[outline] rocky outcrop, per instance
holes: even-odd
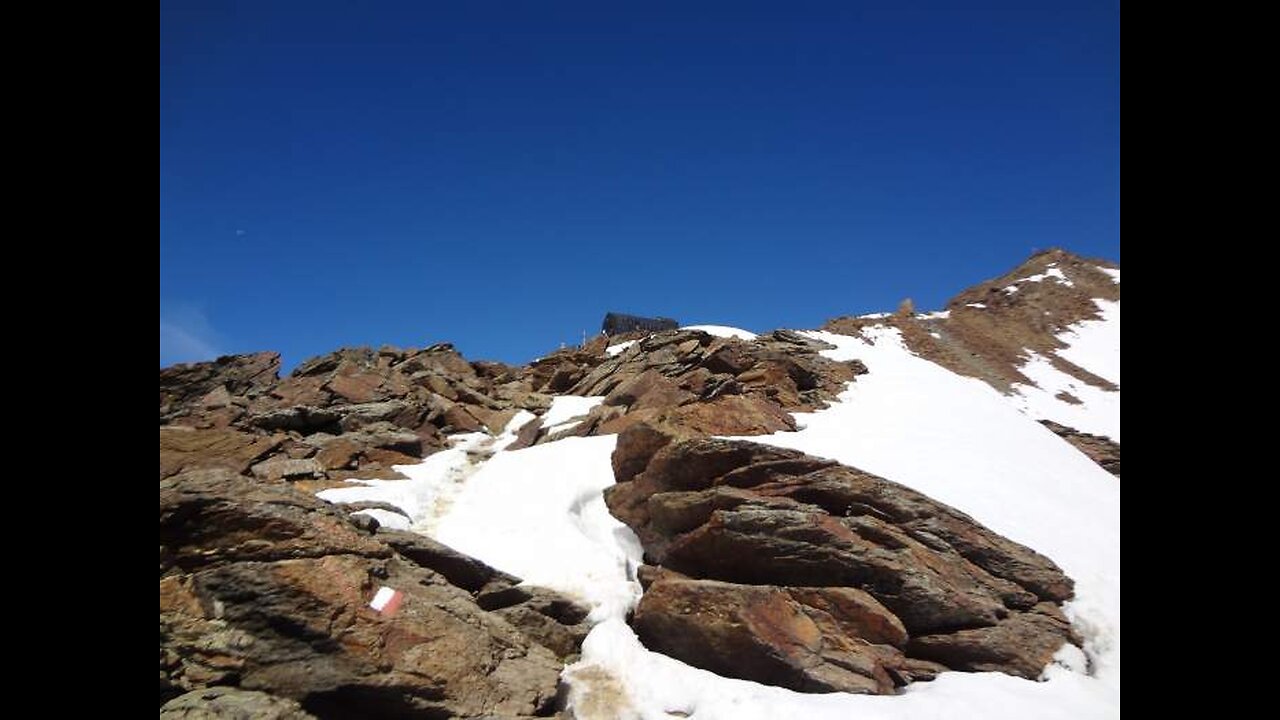
[[[551,397],[536,391],[523,370],[492,362],[469,363],[446,343],[419,350],[350,348],[305,361],[286,378],[278,378],[280,359],[276,353],[224,357],[212,362],[161,369],[161,479],[188,468],[218,466],[268,479],[305,480],[319,486],[352,477],[396,477],[393,465],[411,463],[446,446],[446,435],[458,432],[500,432],[521,409],[539,413],[549,408]]]
[[[576,426],[552,435],[550,429],[531,430],[532,437],[522,439],[520,446],[555,440],[568,435],[613,434],[642,422],[708,435],[753,435],[796,429],[790,412],[806,412],[826,407],[856,375],[867,372],[860,362],[836,362],[822,357],[818,351],[832,347],[791,331],[775,331],[751,341],[716,337],[698,330],[673,330],[632,337],[636,342],[615,356],[604,353],[603,337],[577,349],[561,351],[535,363],[530,372],[533,385],[573,395],[605,396],[605,401]]]
[[[1082,432],[1067,426],[1047,420],[1040,420],[1041,424],[1065,440],[1106,470],[1116,476],[1120,476],[1120,444],[1106,437]]]
[[[224,427],[240,417],[249,401],[262,395],[276,383],[280,366],[280,355],[272,351],[253,354],[220,357],[216,361],[190,364],[181,364],[160,370],[160,410],[161,424],[180,417],[198,415],[204,427]]]
[[[940,668],[1001,671],[1036,678],[1064,642],[1080,643],[1056,605],[1072,596],[1072,582],[1050,560],[993,532],[958,511],[891,481],[800,452],[746,442],[683,436],[641,424],[621,432],[613,459],[617,484],[605,492],[609,509],[640,536],[647,562],[663,569],[645,572],[650,585],[635,613],[635,630],[646,645],[713,671],[809,691],[887,692],[911,680],[930,677]]]
[[[554,714],[558,676],[564,660],[575,654],[585,631],[586,608],[550,591],[518,586],[518,580],[420,536],[378,530],[371,517],[354,522],[342,511],[283,482],[255,481],[222,469],[188,471],[160,482],[160,618],[161,702],[173,717],[236,717],[247,706],[252,716],[317,717],[489,716],[528,717]],[[398,612],[386,616],[368,605],[382,585],[403,593]]]

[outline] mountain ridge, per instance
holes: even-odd
[[[467,360],[446,343],[420,349],[346,348],[305,361],[283,378],[273,352],[161,369],[161,701],[188,707],[212,687],[234,686],[266,699],[222,693],[208,703],[297,701],[297,712],[329,717],[358,707],[371,716],[402,713],[621,716],[656,701],[617,653],[645,652],[626,622],[627,607],[641,602],[640,637],[691,664],[794,689],[894,693],[955,670],[1001,670],[1032,678],[1057,666],[1118,680],[1118,548],[1069,546],[956,485],[937,484],[944,466],[897,445],[924,426],[969,464],[994,462],[956,442],[975,429],[947,422],[947,411],[1001,427],[1041,453],[1060,479],[1078,477],[1101,504],[1100,538],[1118,531],[1118,479],[1119,457],[1119,266],[1053,250],[1038,253],[1010,272],[958,293],[944,311],[835,318],[820,331],[753,333],[713,327],[599,337],[520,366]],[[459,607],[537,660],[480,691],[468,680],[495,657],[460,656],[455,666],[415,641],[379,650],[388,633],[439,633],[439,620],[414,608],[444,601],[414,590],[397,619],[358,606],[383,578],[441,588]],[[854,548],[805,581],[823,592],[794,589],[795,574],[735,576],[732,588],[712,565],[664,565],[666,543],[694,549],[698,532],[733,557],[781,558],[800,550],[783,542],[822,529]],[[820,463],[784,454],[761,463],[745,444],[725,446],[707,487],[691,487],[687,478],[658,491],[654,453],[673,442],[704,443],[728,435],[820,453]],[[1068,573],[1102,562],[1115,584],[1089,579],[1080,598],[1054,591],[1045,597],[1009,586],[1010,557],[1035,558],[1041,544],[1066,553]],[[953,505],[928,516],[963,518],[977,530],[919,526],[884,494],[906,480],[902,490]],[[302,635],[263,629],[320,617],[293,605],[305,594],[341,616],[354,645],[315,644],[335,631],[313,625]],[[990,595],[958,624],[928,621],[933,594],[974,583]],[[748,633],[718,631],[709,614],[694,612],[691,626],[662,620],[692,598],[723,608],[753,608]],[[302,636],[326,672],[304,680],[288,669]],[[1000,488],[1033,470],[1014,452],[988,469]],[[664,530],[654,535],[646,519],[608,499],[646,486],[633,502],[660,512]],[[533,513],[565,518],[567,535],[532,530]],[[874,476],[890,485],[868,485],[838,513],[829,501]],[[737,691],[711,682],[698,701],[712,707]],[[259,644],[208,646],[229,627]],[[318,571],[346,590],[336,594],[307,584]],[[294,507],[287,519],[253,509],[268,496],[274,507]],[[867,630],[878,627],[907,618],[906,635]],[[760,536],[748,544],[721,529],[733,526]],[[568,694],[546,672],[561,662]],[[505,517],[488,535],[475,535],[476,524]],[[938,404],[924,387],[965,402]],[[672,646],[656,628],[682,628]],[[898,582],[916,588],[910,601],[899,598]],[[938,574],[947,565],[968,568],[965,576]],[[559,552],[567,563],[559,569],[544,566]],[[1038,488],[1013,493],[1034,504]],[[982,392],[951,378],[980,379]],[[246,596],[251,577],[270,578]],[[898,559],[867,563],[894,548]],[[971,436],[1001,453],[995,438]],[[773,658],[750,671],[748,657]],[[411,676],[437,678],[419,688]]]

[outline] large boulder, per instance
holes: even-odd
[[[584,633],[585,608],[547,590],[519,586],[519,581],[425,538],[377,531],[377,522],[365,517],[354,523],[344,511],[284,484],[253,481],[222,469],[184,473],[161,482],[160,507],[161,550],[160,571],[161,702],[172,701],[165,712],[192,712],[192,698],[173,700],[184,693],[228,685],[296,702],[301,710],[319,717],[488,716],[515,717],[546,716],[555,711],[558,676],[564,660],[576,653]],[[294,712],[267,697],[208,696],[210,707],[235,705]],[[370,599],[385,585],[402,593],[397,613],[386,615],[370,607]]]
[[[862,471],[795,451],[747,442],[664,434],[663,429],[639,424],[621,433],[613,459],[617,483],[605,492],[610,511],[636,531],[648,561],[684,578],[677,582],[664,575],[650,586],[636,613],[636,630],[646,644],[699,667],[807,691],[841,690],[882,693],[913,678],[929,677],[927,662],[962,670],[994,670],[1035,678],[1065,642],[1080,642],[1056,606],[1072,596],[1072,582],[1048,559],[991,531],[962,513],[910,489]]]

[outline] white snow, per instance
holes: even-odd
[[[498,453],[469,479],[447,515],[439,524],[435,537],[448,545],[522,579],[529,584],[553,588],[572,595],[592,605],[592,620],[622,617],[638,598],[641,590],[633,578],[641,557],[641,546],[632,531],[609,514],[600,491],[614,483],[610,459],[617,436],[579,438],[573,437],[516,451]]]
[[[726,338],[734,337],[749,341],[757,339],[757,335],[749,331],[734,327],[714,325],[692,325],[688,326],[683,326],[681,329],[702,331],[714,336]]]
[[[514,416],[500,435],[495,438],[483,433],[469,433],[452,436],[453,446],[432,454],[419,463],[393,467],[410,479],[378,480],[348,480],[348,487],[326,489],[316,494],[321,498],[334,503],[369,501],[385,502],[404,511],[410,518],[410,529],[431,535],[437,521],[449,511],[453,501],[467,479],[478,467],[473,458],[501,450],[515,441],[518,429],[534,418],[532,413],[522,410]]]
[[[950,310],[943,310],[927,313],[919,314],[918,317],[922,319],[946,319],[950,317]]]
[[[890,313],[884,312],[877,312],[856,316],[860,319],[881,319],[890,317]]]
[[[637,340],[630,340],[615,345],[611,345],[606,348],[606,353],[611,356],[615,356],[623,352],[630,347],[638,342]]]
[[[1074,283],[1059,269],[1050,264],[1044,273],[1039,273],[1017,281],[1018,283],[1027,282],[1040,282],[1052,278],[1055,282],[1059,282],[1069,287],[1073,287]]]
[[[1120,302],[1094,299],[1102,318],[1098,320],[1081,322],[1071,326],[1056,338],[1070,346],[1056,352],[1062,357],[1098,376],[1120,385]]]
[[[986,309],[986,305],[982,303],[967,303],[965,307],[969,307],[979,309]]]
[[[1099,267],[1098,269],[1110,276],[1111,276],[1115,283],[1120,283],[1120,269],[1115,269],[1105,268]]]
[[[383,509],[375,508],[357,511],[351,515],[364,515],[375,518],[381,527],[400,530],[410,530],[410,520],[402,514]]]
[[[558,425],[587,414],[595,407],[602,403],[605,398],[601,396],[588,397],[563,395],[555,397],[551,406],[542,417],[543,427],[549,427]]]
[[[1003,288],[1004,292],[1008,294],[1013,294],[1018,292],[1019,288],[1015,285],[1010,285]]]

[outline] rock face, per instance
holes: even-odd
[[[285,483],[254,481],[224,469],[185,471],[160,483],[160,630],[161,702],[172,717],[331,717],[547,716],[554,713],[558,676],[564,660],[575,655],[585,631],[586,608],[546,590],[517,587],[519,581],[421,536],[382,531],[368,517],[354,523],[345,513]],[[404,593],[396,614],[386,617],[368,606],[381,585]]]
[[[650,584],[635,614],[634,626],[643,643],[692,664],[725,674],[812,692],[835,690],[883,694],[911,680],[928,678],[941,669],[994,670],[1036,678],[1064,642],[1080,643],[1057,605],[1072,596],[1072,582],[1050,560],[985,528],[958,511],[882,478],[802,453],[748,442],[677,436],[641,424],[622,431],[613,459],[617,484],[605,493],[609,509],[640,536],[647,562],[661,567],[642,576]]]

